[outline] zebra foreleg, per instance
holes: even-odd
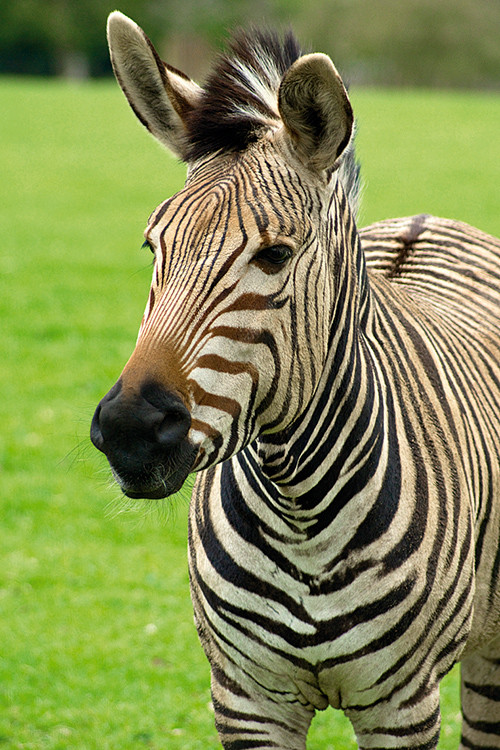
[[[420,698],[418,702],[410,704],[408,700],[402,704],[397,700],[392,700],[370,707],[347,709],[346,712],[353,726],[360,749],[365,750],[389,750],[390,748],[420,750],[434,750],[438,744],[440,729],[439,687],[437,686]]]
[[[306,737],[314,712],[314,708],[303,706],[298,702],[294,703],[272,700],[263,695],[248,695],[244,689],[217,669],[212,669],[212,698],[214,707],[216,727],[224,750],[262,750],[272,748],[276,750],[306,750]]]
[[[462,728],[461,748],[480,748],[487,750],[500,747],[500,639],[496,639],[487,651],[473,654],[464,659],[461,664],[461,698],[463,719]]]

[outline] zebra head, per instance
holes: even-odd
[[[292,34],[281,42],[275,34],[254,32],[235,36],[229,53],[221,57],[203,88],[175,69],[162,62],[143,30],[117,11],[108,18],[108,38],[115,75],[137,117],[159,141],[189,165],[185,188],[154,210],[144,236],[155,257],[151,289],[135,349],[117,383],[101,401],[92,420],[91,437],[96,447],[105,453],[122,490],[131,497],[164,497],[178,490],[190,471],[204,469],[231,456],[262,435],[284,430],[304,412],[320,380],[329,347],[332,320],[339,295],[338,277],[347,228],[338,218],[347,205],[338,172],[352,135],[353,116],[346,90],[330,58],[323,54],[302,55]]]

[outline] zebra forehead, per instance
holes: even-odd
[[[224,206],[231,207],[230,186],[221,182],[210,182],[204,181],[202,185],[187,185],[180,191],[160,204],[150,217],[147,234],[151,233],[155,228],[161,228],[162,233],[168,230],[178,231],[188,224],[197,231],[203,231],[211,224],[215,216],[221,211]]]
[[[232,251],[239,247],[241,251],[246,244],[247,232],[242,229],[242,211],[235,209],[235,201],[226,200],[225,191],[212,190],[205,195],[193,195],[193,190],[185,189],[159,207],[151,219],[146,235],[167,254],[176,265],[181,261],[183,266],[187,263],[211,256],[221,250]]]
[[[189,239],[199,238],[210,233],[223,234],[228,241],[232,231],[237,230],[246,236],[268,234],[271,238],[279,232],[287,234],[293,232],[298,214],[303,214],[295,196],[293,202],[288,190],[292,177],[285,166],[278,167],[256,154],[249,152],[233,160],[217,159],[209,169],[188,182],[182,190],[161,204],[151,215],[146,236],[154,240],[158,235]]]
[[[263,130],[276,125],[279,120],[277,101],[279,85],[288,68],[302,55],[298,42],[290,31],[281,38],[275,31],[252,29],[248,31],[237,31],[230,41],[228,51],[218,58],[204,85],[200,103],[187,117],[188,161],[195,161],[219,150],[239,152],[255,141]]]

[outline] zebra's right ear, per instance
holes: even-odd
[[[185,117],[196,105],[202,92],[202,88],[182,73],[162,62],[153,45],[141,28],[126,16],[116,10],[108,16],[107,32],[111,61],[116,78],[138,119],[152,134],[158,140],[183,160],[185,156]]]

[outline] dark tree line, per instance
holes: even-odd
[[[117,7],[140,23],[171,63],[185,68],[193,77],[202,75],[211,48],[219,45],[231,27],[250,23],[293,27],[306,47],[327,52],[353,83],[487,88],[500,90],[500,0],[335,0],[162,0],[3,0],[0,4],[0,73],[81,77],[107,75],[110,70],[105,38],[105,22],[108,13]]]

